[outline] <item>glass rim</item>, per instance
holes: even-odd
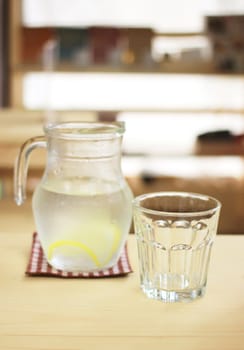
[[[152,192],[143,194],[136,196],[133,200],[133,205],[134,209],[137,209],[142,212],[155,215],[173,216],[184,217],[195,217],[208,215],[213,213],[221,209],[221,202],[217,199],[211,196],[199,193],[192,192],[176,191],[162,191],[158,192]],[[160,197],[173,196],[178,196],[182,198],[187,197],[191,197],[197,199],[201,199],[205,201],[208,200],[212,200],[215,205],[214,207],[209,209],[203,210],[179,212],[180,211],[172,211],[158,210],[147,208],[140,204],[144,199]]]
[[[125,123],[122,121],[116,122],[88,121],[70,121],[66,122],[56,122],[48,124],[44,126],[44,131],[47,136],[49,136],[64,139],[77,140],[81,140],[83,139],[88,140],[109,139],[116,138],[122,136],[125,131]]]

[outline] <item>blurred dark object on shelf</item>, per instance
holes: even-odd
[[[231,131],[227,130],[218,130],[214,131],[208,132],[198,135],[195,146],[195,154],[200,155],[244,155],[244,134],[240,134],[234,135]]]
[[[215,142],[222,141],[230,141],[232,142],[234,138],[234,135],[228,130],[216,130],[218,131],[214,131],[203,133],[199,135],[198,136],[198,140],[203,141],[217,141]]]
[[[47,41],[56,39],[55,31],[54,29],[45,27],[41,28],[31,28],[23,27],[21,30],[21,43],[20,47],[21,53],[21,60],[23,64],[38,64],[42,63],[42,56],[43,48]]]
[[[56,38],[58,42],[59,50],[59,58],[60,62],[80,62],[82,64],[83,57],[88,49],[88,45],[89,41],[88,37],[89,33],[88,34],[88,29],[84,28],[56,28]]]
[[[225,16],[207,16],[205,19],[205,23],[206,33],[210,41],[212,48],[212,57],[214,65],[217,70],[221,72],[238,73],[244,73],[244,38],[243,34],[244,30],[244,15],[227,15]]]

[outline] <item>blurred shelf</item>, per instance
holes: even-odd
[[[80,66],[76,64],[68,63],[57,64],[54,68],[53,72],[70,73],[74,72],[75,73],[100,73],[98,72],[105,73],[136,73],[145,74],[150,73],[161,74],[165,73],[180,74],[200,74],[227,75],[224,73],[220,73],[215,71],[213,67],[210,63],[201,63],[196,65],[192,64],[185,64],[167,63],[159,65],[160,64],[154,64],[146,66],[142,65],[97,65]],[[16,72],[25,74],[31,72],[46,72],[46,71],[43,65],[36,63],[38,64],[19,64],[14,66],[13,69]]]

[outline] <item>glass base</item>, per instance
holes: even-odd
[[[206,290],[206,286],[201,287],[197,289],[181,290],[175,291],[169,290],[165,290],[154,288],[146,288],[145,286],[141,286],[142,289],[148,298],[158,300],[169,303],[180,302],[190,302],[200,298],[204,296]]]

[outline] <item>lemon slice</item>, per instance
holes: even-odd
[[[79,242],[68,240],[58,240],[60,241],[56,241],[49,246],[48,251],[48,260],[51,261],[54,254],[54,250],[61,247],[65,247],[65,249],[62,249],[61,252],[66,255],[70,255],[71,258],[73,255],[78,254],[73,251],[74,250],[69,249],[69,247],[73,247],[78,248],[87,254],[96,266],[99,267],[101,265],[97,257],[90,248],[83,244]]]
[[[83,225],[71,228],[65,232],[65,237],[69,237],[66,240],[62,234],[63,239],[57,240],[50,244],[48,248],[47,257],[50,262],[58,255],[60,259],[65,259],[76,260],[81,258],[80,263],[83,264],[92,269],[105,267],[113,257],[118,249],[121,239],[121,233],[119,228],[114,224],[106,224],[101,224]]]

